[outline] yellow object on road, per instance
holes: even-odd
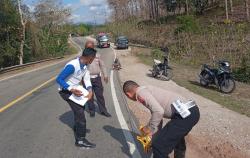
[[[152,139],[149,135],[145,135],[143,131],[142,130],[143,127],[142,126],[140,127],[141,135],[137,136],[137,140],[142,144],[144,151],[145,152],[147,153],[151,151],[151,143]]]

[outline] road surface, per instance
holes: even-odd
[[[95,118],[90,118],[88,113],[86,113],[87,123],[87,128],[91,131],[86,135],[90,141],[97,144],[96,149],[81,149],[74,146],[74,140],[72,128],[73,124],[73,115],[68,105],[60,97],[57,90],[58,86],[52,78],[57,75],[66,63],[65,61],[41,70],[19,75],[15,77],[0,81],[0,109],[11,104],[8,108],[0,113],[0,143],[0,158],[81,158],[112,158],[135,157],[140,157],[137,152],[138,144],[133,145],[133,141],[127,139],[128,136],[131,136],[131,132],[122,128],[127,126],[130,127],[130,122],[131,118],[124,105],[121,93],[119,89],[119,84],[116,73],[114,73],[113,84],[115,89],[111,90],[111,83],[105,84],[105,95],[107,107],[112,116],[111,118],[107,118],[101,115],[97,114]],[[111,48],[105,49],[98,49],[109,70],[111,70],[111,66],[114,56]],[[23,99],[15,103],[16,99],[32,90],[50,79],[53,81],[40,89],[32,93]],[[114,91],[118,101],[115,105],[120,105],[120,109],[124,117],[125,122],[121,123],[117,116],[117,107],[114,107]],[[81,46],[85,43],[83,38],[76,38],[73,40]],[[136,149],[131,149],[131,147]]]

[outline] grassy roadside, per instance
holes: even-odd
[[[200,86],[198,80],[199,67],[190,66],[175,62],[171,62],[170,65],[172,66],[174,74],[173,81],[177,83],[179,85],[186,88],[191,91],[202,96],[211,100],[229,109],[245,115],[249,117],[250,117],[250,92],[249,94],[250,89],[250,85],[242,84],[244,83],[239,83],[237,82],[236,86],[236,90],[231,94],[230,95],[221,93],[214,87],[205,88]],[[143,55],[143,53],[136,53],[141,62],[147,65],[152,65],[153,58],[151,56],[147,55]]]
[[[66,55],[77,54],[78,53],[78,49],[72,44],[70,44],[72,43],[68,44],[68,51],[64,54]]]

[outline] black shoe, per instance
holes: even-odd
[[[107,117],[112,117],[110,116],[112,115],[107,112],[101,112],[101,115],[103,115]]]
[[[90,117],[95,117],[95,112],[94,111],[90,111]]]
[[[91,148],[95,148],[97,146],[95,144],[91,143],[85,138],[81,139],[83,140],[79,140],[75,142],[75,145],[78,147],[89,149]]]

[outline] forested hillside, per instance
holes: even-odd
[[[192,65],[199,65],[203,63],[211,63],[215,60],[224,59],[230,61],[234,70],[234,74],[239,81],[250,82],[250,68],[249,64],[250,58],[250,34],[249,15],[248,0],[239,0],[235,1],[229,0],[221,1],[223,0],[108,0],[110,8],[112,8],[112,16],[108,24],[101,27],[100,26],[98,31],[107,31],[115,37],[119,35],[127,35],[131,42],[142,44],[158,48],[166,46],[170,48],[170,54],[171,58],[182,63]]]
[[[0,68],[14,65],[21,64],[46,58],[61,56],[68,52],[68,37],[70,33],[76,33],[80,35],[83,35],[89,31],[90,27],[86,25],[82,24],[77,25],[73,24],[68,20],[71,15],[71,9],[64,6],[60,3],[60,0],[40,0],[36,2],[35,6],[31,10],[27,5],[23,4],[21,0],[1,0],[0,3]]]

